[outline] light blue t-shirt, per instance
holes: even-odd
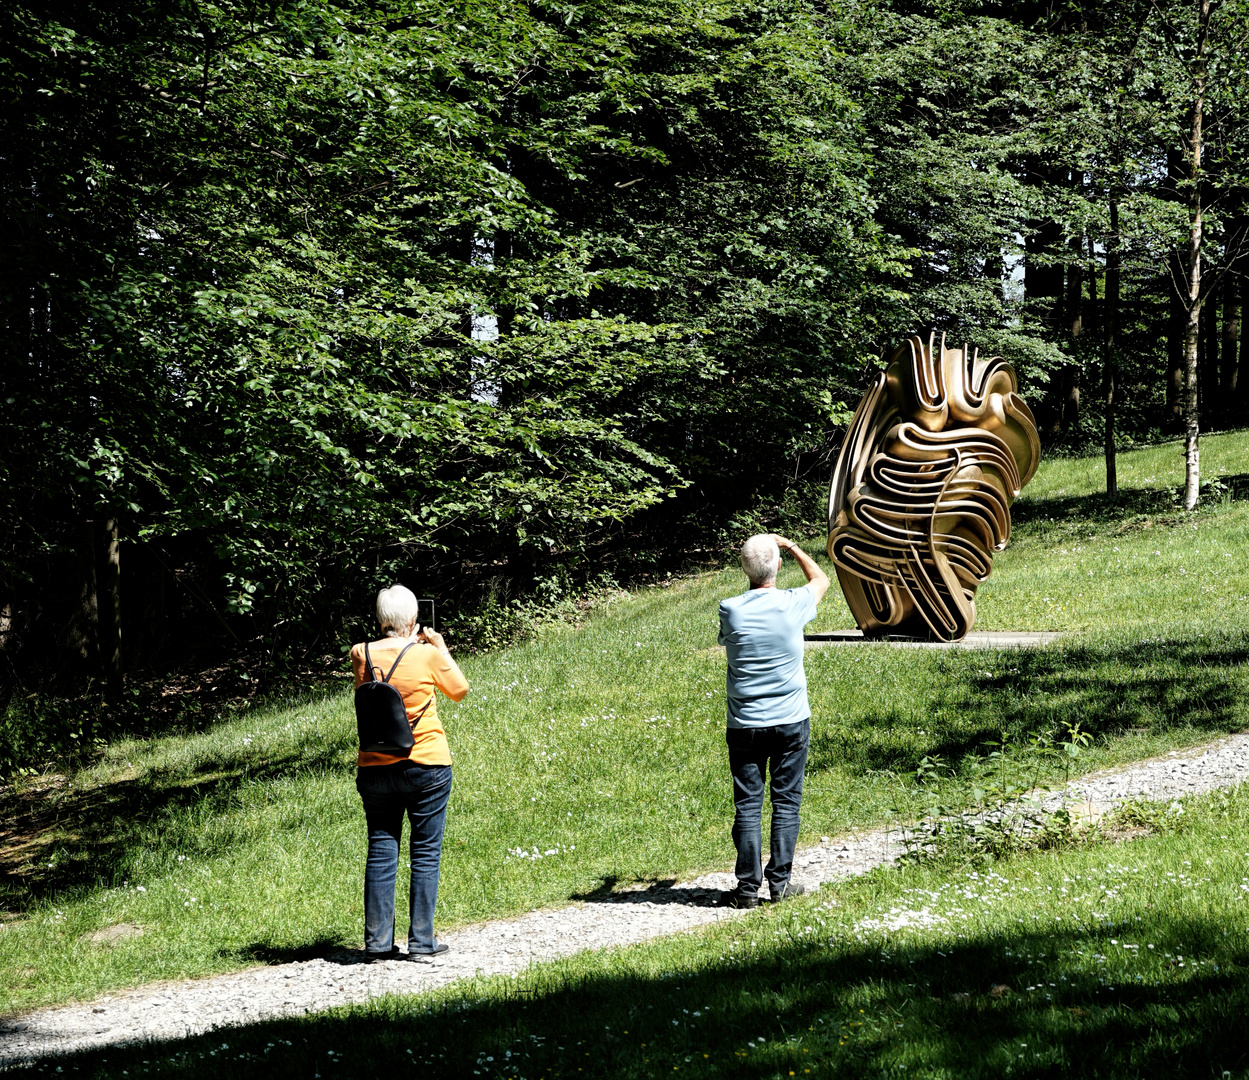
[[[790,589],[757,588],[722,601],[719,606],[719,643],[725,647],[727,658],[727,723],[730,728],[767,727],[800,722],[810,716],[804,667],[803,627],[815,617],[818,602],[810,587]]]

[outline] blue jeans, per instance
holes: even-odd
[[[779,894],[790,878],[800,821],[799,816],[810,731],[810,718],[798,723],[762,728],[728,728],[727,733],[730,769],[733,779],[735,814],[732,836],[737,851],[736,872],[739,893],[756,896],[765,874],[773,895]],[[765,872],[761,866],[761,820],[765,775],[769,772],[772,811],[769,862]]]
[[[356,785],[363,802],[368,832],[368,845],[364,889],[365,923],[365,949],[369,954],[390,952],[394,944],[395,890],[404,811],[410,820],[410,915],[407,947],[411,953],[431,953],[436,948],[433,921],[438,885],[441,848],[452,778],[451,766],[424,765],[407,761],[394,764],[358,768]]]

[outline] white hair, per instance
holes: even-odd
[[[378,592],[376,604],[376,615],[381,628],[387,636],[397,637],[406,635],[418,618],[418,602],[414,594],[405,586],[397,584]]]
[[[753,585],[766,585],[775,581],[780,565],[780,554],[779,547],[769,534],[759,534],[749,538],[741,547],[741,565],[747,577]]]

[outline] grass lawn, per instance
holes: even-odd
[[[803,835],[826,835],[887,820],[907,805],[914,771],[924,757],[941,759],[947,803],[968,802],[989,751],[1004,738],[1026,757],[1029,740],[1077,721],[1097,738],[1076,766],[1096,768],[1249,727],[1249,502],[1214,497],[1192,515],[1173,505],[1182,462],[1176,444],[1121,455],[1122,497],[1114,504],[1097,495],[1100,463],[1073,459],[1046,461],[1017,509],[1015,537],[980,596],[980,628],[1070,630],[1062,645],[1032,652],[922,652],[879,645],[811,650],[807,664],[814,718]],[[110,745],[96,765],[46,786],[6,794],[0,864],[0,1012],[95,995],[112,988],[228,970],[361,941],[364,829],[354,782],[354,724],[349,693],[272,704],[196,731]],[[618,598],[581,628],[555,627],[531,644],[465,660],[473,691],[461,705],[441,704],[456,763],[437,919],[442,928],[564,902],[612,883],[677,876],[731,865],[731,803],[723,741],[723,655],[714,648],[716,602],[743,587],[733,568]],[[1249,473],[1249,435],[1237,433],[1202,440],[1205,475]],[[101,946],[85,940],[92,931],[123,921],[143,928],[144,935]],[[824,603],[816,629],[852,625],[836,589]],[[1057,763],[1035,758],[1036,776],[1055,775]],[[783,585],[802,581],[791,565]]]
[[[367,1007],[234,1029],[180,1042],[94,1052],[40,1064],[36,1075],[198,1077],[224,1070],[237,1077],[428,1075],[524,1080],[588,1077],[1084,1077],[1244,1077],[1249,1071],[1249,788],[1188,801],[1159,834],[1125,844],[1100,843],[1025,855],[987,866],[921,865],[871,875],[728,923],[646,945],[592,953],[533,968],[521,977],[471,981],[430,996],[383,999]]]

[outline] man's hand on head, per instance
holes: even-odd
[[[813,559],[808,555],[794,542],[783,536],[774,533],[770,534],[781,552],[790,554],[799,565],[807,580],[807,585],[815,595],[817,602],[823,598],[831,583],[829,578]]]

